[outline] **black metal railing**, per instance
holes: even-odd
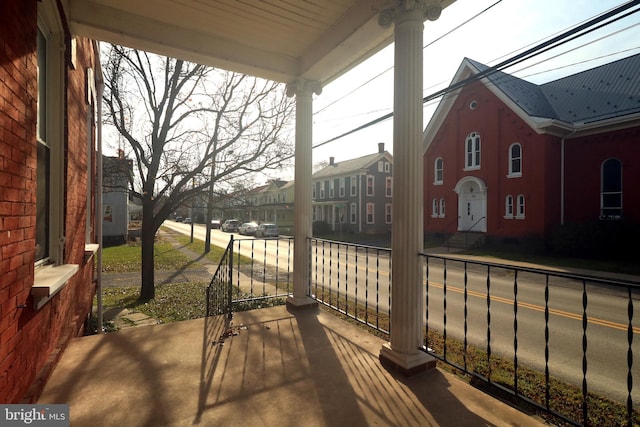
[[[284,303],[284,299],[292,293],[292,238],[237,239],[231,234],[230,240],[214,275],[206,291],[207,305],[207,316],[225,314],[231,319],[233,311],[239,311]]]
[[[388,334],[391,296],[391,250],[386,248],[340,242],[315,238],[310,238],[310,295],[320,303],[337,311],[384,334]]]
[[[232,295],[233,285],[232,281],[233,275],[233,257],[234,239],[232,235],[217,268],[206,290],[206,311],[207,317],[217,315],[227,314],[228,319],[232,319]]]
[[[292,294],[293,286],[293,238],[289,237],[279,238],[259,238],[251,239],[245,238],[235,239],[234,255],[236,268],[234,274],[235,284],[232,298],[234,309],[239,310],[264,307],[270,305],[284,304],[286,298]]]
[[[640,283],[542,269],[467,260],[435,255],[421,255],[426,259],[425,281],[426,285],[425,340],[424,351],[485,384],[487,388],[516,398],[573,425],[638,425],[640,398],[633,395],[633,379],[640,376],[639,367],[633,365],[633,355],[638,349],[633,337],[640,329],[634,326],[634,302],[640,297]],[[609,421],[595,418],[609,411]]]
[[[633,378],[640,378],[640,364],[634,364],[634,354],[640,354],[639,343],[633,336],[640,331],[634,316],[634,304],[640,297],[640,282],[609,279],[561,271],[480,261],[462,257],[420,254],[425,260],[425,338],[423,350],[439,360],[470,376],[487,391],[531,405],[563,422],[574,425],[612,425],[640,425],[640,397],[633,389]],[[391,286],[391,249],[309,238],[309,295],[320,303],[385,335],[390,332]],[[292,293],[292,239],[236,239],[232,238],[207,293],[209,315],[272,305]],[[610,410],[608,421],[596,418]]]

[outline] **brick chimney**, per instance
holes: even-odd
[[[331,156],[329,160],[329,166],[335,166],[335,160],[333,156]]]
[[[378,153],[384,153],[385,149],[384,148],[385,144],[384,142],[380,142],[379,144],[378,142]]]

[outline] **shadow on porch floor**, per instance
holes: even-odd
[[[222,316],[163,325],[137,327],[110,334],[73,339],[46,386],[39,403],[70,403],[71,426],[183,426],[187,425],[332,426],[442,426],[543,425],[539,420],[524,414],[488,396],[450,374],[436,369],[409,379],[395,377],[381,366],[377,357],[383,341],[328,313],[314,309],[291,312],[282,306],[272,308],[236,313],[230,329]]]

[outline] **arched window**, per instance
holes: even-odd
[[[509,148],[509,164],[508,177],[518,177],[522,176],[522,146],[518,143],[513,143]]]
[[[511,195],[507,195],[505,201],[505,218],[513,218],[513,196]]]
[[[600,215],[601,219],[618,219],[622,218],[622,165],[620,160],[612,158],[602,162],[601,173],[601,208]]]
[[[440,156],[439,158],[435,159],[434,166],[434,184],[442,184],[443,182],[443,160]]]
[[[465,169],[480,169],[480,162],[481,140],[479,132],[472,132],[466,137],[465,146]]]
[[[517,196],[517,205],[516,218],[523,219],[525,216],[525,199],[524,195],[521,194]]]

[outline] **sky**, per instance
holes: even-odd
[[[488,65],[494,65],[522,50],[579,24],[593,17],[627,2],[622,0],[457,0],[454,4],[445,9],[437,22],[426,21],[424,28],[424,96],[448,86],[465,56]],[[315,146],[391,112],[393,101],[393,44],[349,72],[324,87],[321,94],[314,97],[313,140]],[[640,53],[640,12],[561,47],[545,53],[529,61],[503,71],[537,84],[544,83],[632,55]],[[314,165],[333,156],[337,162],[377,152],[378,142],[384,142],[387,150],[393,153],[392,134],[392,118],[379,124],[314,149],[313,156]],[[424,126],[426,127],[437,106],[438,100],[424,105]],[[445,34],[486,9],[486,11],[451,33]],[[282,171],[282,179],[293,179],[293,172]]]

